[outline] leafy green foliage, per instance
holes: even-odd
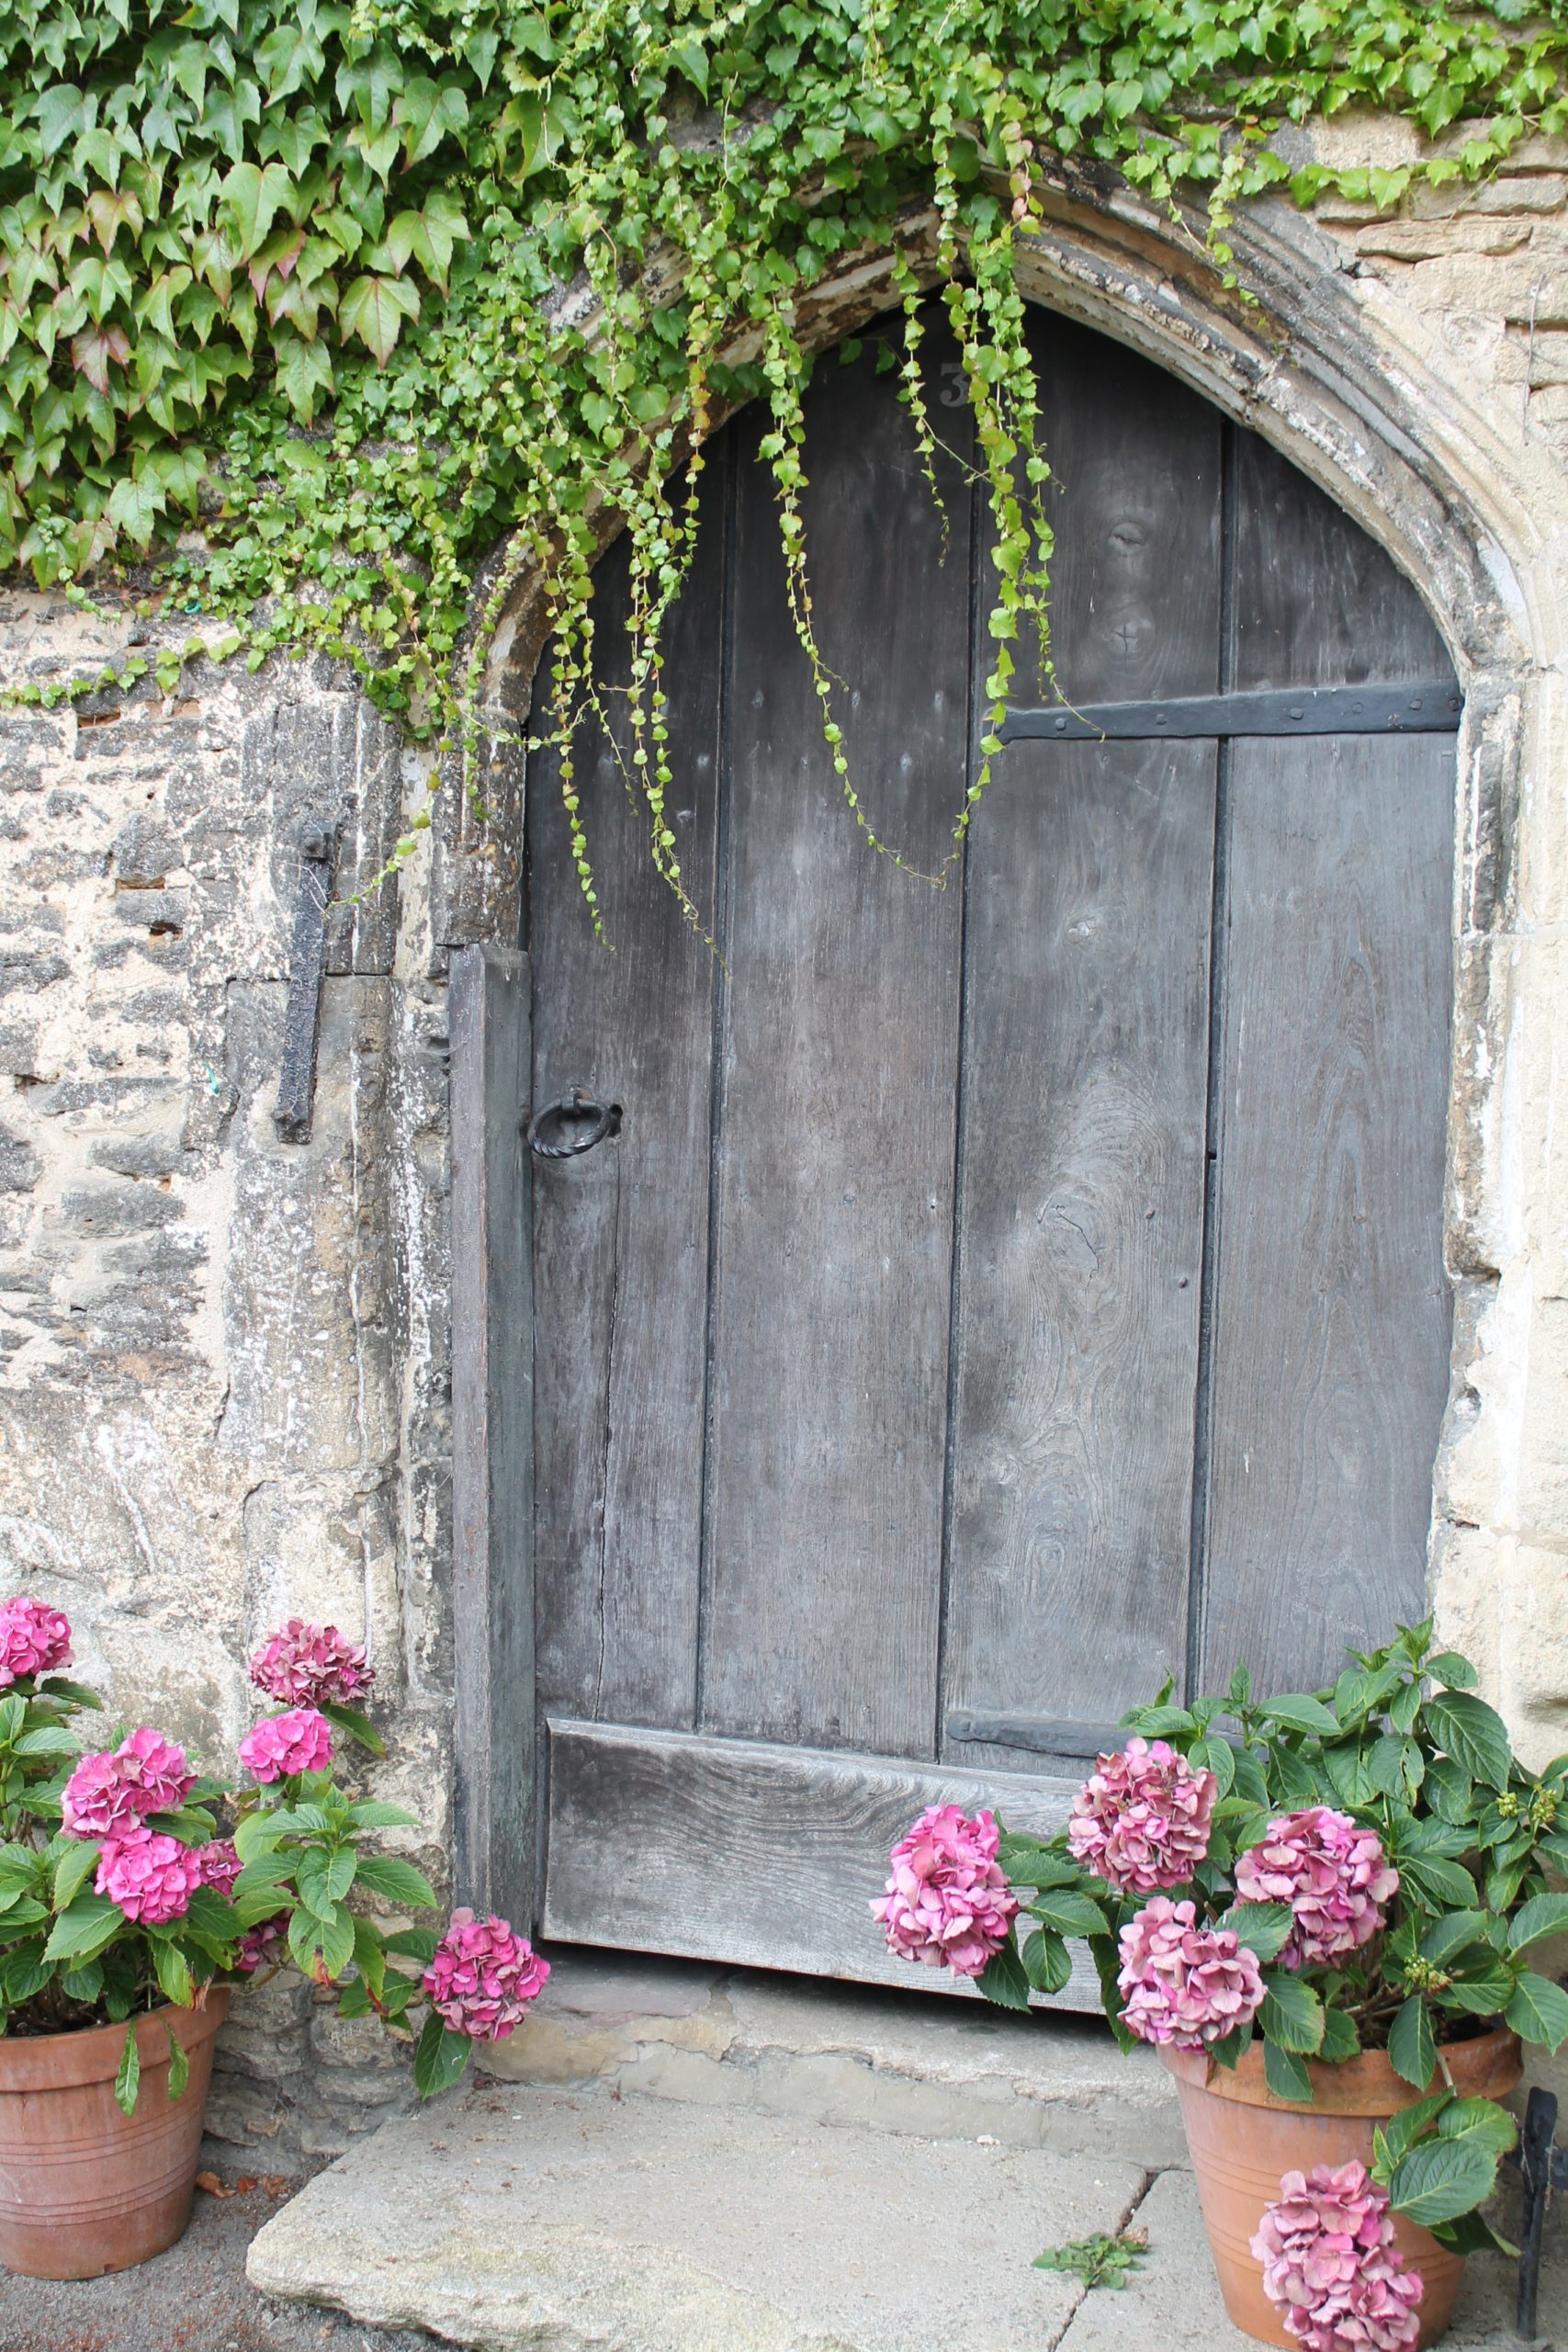
[[[856,820],[884,848],[849,774],[830,679],[816,647],[806,568],[800,304],[828,270],[859,254],[890,250],[895,322],[878,359],[896,370],[927,479],[935,447],[921,369],[922,288],[908,254],[908,222],[934,206],[939,297],[958,345],[996,535],[984,763],[1024,639],[1049,677],[1047,476],[1011,259],[1051,173],[1079,163],[1119,172],[1159,206],[1207,206],[1211,257],[1228,275],[1235,205],[1269,187],[1396,204],[1414,185],[1483,176],[1529,132],[1568,124],[1560,11],[1527,16],[1513,0],[1410,9],[1406,0],[1317,0],[1305,9],[1222,0],[1136,7],[1078,0],[581,0],[537,10],[483,0],[16,0],[0,17],[0,554],[44,582],[78,580],[106,560],[153,560],[158,597],[243,627],[249,662],[317,644],[355,662],[382,708],[472,765],[481,739],[480,668],[494,625],[525,569],[542,570],[557,649],[552,681],[568,844],[597,910],[570,732],[592,699],[590,569],[611,513],[625,521],[633,551],[630,786],[645,805],[651,861],[695,922],[672,830],[660,629],[689,564],[703,446],[724,405],[761,395],[795,625],[811,662],[829,752]],[[1358,107],[1404,117],[1438,145],[1398,168],[1287,166],[1275,134]],[[454,666],[480,563],[504,541],[468,652]],[[961,838],[986,769],[954,816]],[[417,845],[422,810],[393,859]]]
[[[1193,1902],[1197,1926],[1232,1930],[1258,1963],[1265,1996],[1253,2020],[1207,2047],[1212,2062],[1234,2069],[1258,2042],[1265,2085],[1277,2099],[1310,2103],[1315,2070],[1385,2048],[1393,2073],[1417,2095],[1376,2131],[1373,2172],[1396,2206],[1459,2251],[1502,2243],[1477,2214],[1516,2136],[1514,2121],[1498,2103],[1456,2090],[1448,2052],[1478,2030],[1503,2025],[1553,2052],[1568,2041],[1568,1989],[1530,1967],[1548,1939],[1568,1932],[1568,1895],[1551,1882],[1568,1871],[1568,1756],[1532,1774],[1517,1762],[1502,1719],[1473,1692],[1474,1670],[1453,1652],[1431,1653],[1432,1624],[1404,1628],[1377,1653],[1356,1655],[1330,1690],[1257,1700],[1247,1670],[1238,1669],[1225,1696],[1173,1705],[1170,1689],[1122,1718],[1125,1728],[1161,1738],[1207,1770],[1223,1747],[1209,1855],[1172,1900]],[[1235,1902],[1233,1861],[1281,1815],[1321,1805],[1345,1813],[1375,1836],[1400,1879],[1365,1942],[1331,1959],[1281,1962],[1297,1920],[1283,1902]],[[1116,1942],[1146,1899],[1120,1894],[1069,1855],[1066,1831],[1048,1842],[1002,1834],[998,1853],[1023,1896],[1013,1936],[979,1979],[980,1990],[1024,2007],[1029,1984],[1050,1992],[1038,1923],[1054,1906],[1063,1953],[1050,1967],[1065,1984],[1076,1904],[1086,1901],[1105,1921],[1088,1936],[1108,2017],[1126,2048]]]
[[[1123,2290],[1128,2275],[1140,2268],[1147,2254],[1147,2234],[1136,2229],[1115,2236],[1099,2233],[1084,2239],[1048,2248],[1035,2257],[1032,2267],[1069,2273],[1080,2278],[1089,2290],[1101,2287]]]

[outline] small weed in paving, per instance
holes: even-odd
[[[1137,2268],[1146,2256],[1147,2233],[1137,2229],[1114,2237],[1102,2233],[1044,2250],[1032,2267],[1070,2272],[1081,2278],[1089,2289],[1103,2286],[1122,2289],[1128,2273]]]

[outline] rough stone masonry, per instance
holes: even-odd
[[[175,691],[101,692],[55,710],[0,709],[0,1547],[5,1579],[69,1611],[82,1667],[128,1718],[154,1720],[217,1763],[249,1723],[243,1658],[268,1625],[292,1611],[332,1620],[369,1643],[390,1755],[377,1781],[428,1825],[422,1865],[446,1875],[450,1775],[446,954],[456,943],[515,936],[518,783],[511,753],[486,778],[489,831],[450,794],[432,856],[366,902],[331,916],[313,1131],[308,1145],[281,1141],[273,1123],[302,838],[313,819],[340,825],[336,888],[344,899],[379,867],[428,778],[337,665],[189,663]],[[1563,721],[1568,451],[1568,151],[1534,143],[1486,187],[1416,195],[1398,214],[1258,205],[1237,236],[1262,311],[1238,307],[1166,225],[1113,189],[1067,187],[1024,273],[1029,290],[1138,344],[1278,441],[1389,544],[1431,600],[1472,697],[1461,758],[1449,1259],[1459,1296],[1453,1397],[1435,1485],[1432,1584],[1446,1635],[1472,1650],[1531,1759],[1568,1747],[1568,736]],[[283,1979],[239,2004],[220,2062],[211,2127],[230,2139],[332,2152],[408,2094],[400,2064],[376,2030],[340,2023]],[[189,610],[154,624],[16,589],[0,596],[0,679],[43,684],[201,627]],[[826,343],[886,301],[875,263],[849,269],[820,295],[813,334]],[[540,628],[524,594],[504,631],[497,694],[517,707]],[[1336,126],[1336,151],[1397,160],[1403,128]]]

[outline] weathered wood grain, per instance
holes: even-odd
[[[707,1261],[709,1107],[715,958],[649,865],[647,812],[627,796],[627,561],[617,548],[595,575],[596,658],[610,727],[588,726],[578,747],[582,807],[610,948],[594,940],[567,848],[555,757],[535,753],[528,774],[528,908],[536,977],[533,1073],[536,1105],[579,1084],[624,1110],[622,1133],[578,1159],[535,1164],[535,1257],[538,1330],[536,1562],[543,1703],[629,1722],[691,1723],[696,1675]],[[728,452],[721,449],[706,478],[694,567],[668,625],[672,820],[689,889],[708,919],[714,907]]]
[[[947,1706],[1109,1721],[1184,1666],[1202,1220],[1215,754],[1212,745],[1017,746],[983,807],[971,855],[957,1417],[945,1686]]]
[[[1314,1688],[1337,1672],[1347,1645],[1367,1648],[1423,1611],[1432,1467],[1447,1390],[1451,1304],[1441,1253],[1450,969],[1452,750],[1443,739],[1236,744],[1234,753],[1223,1048],[1203,1679],[1214,1689],[1245,1659],[1263,1688]]]
[[[1382,548],[1328,497],[1258,435],[1239,432],[1235,435],[1233,479],[1235,514],[1231,684],[1242,689],[1268,685],[1307,685],[1446,677],[1452,668],[1438,631],[1416,592]]]
[[[514,951],[472,945],[454,952],[450,964],[453,1516],[456,1874],[460,1899],[528,1923],[535,1917],[535,1673],[532,1555],[533,1390],[529,1170],[520,1130],[528,1061],[529,978],[526,959]]]
[[[990,1781],[972,1773],[799,1747],[642,1731],[553,1719],[549,1723],[550,1859],[544,1916],[547,1933],[569,1939],[660,1951],[925,1991],[974,1992],[944,1971],[914,1967],[889,1955],[868,1906],[886,1885],[888,1851],[925,1805],[953,1802],[972,1813],[996,1800]],[[1020,1776],[1008,1783],[1003,1818],[1009,1827],[1050,1837],[1066,1818],[1077,1781]],[[1100,2007],[1092,1972],[1082,1967],[1055,2005],[1078,2009]]]
[[[743,471],[736,546],[727,1014],[722,1053],[710,1409],[710,1487],[702,1724],[712,1731],[911,1755],[934,1752],[962,905],[872,854],[841,802],[807,662],[788,631],[774,502],[765,472]],[[951,458],[940,461],[950,504],[951,548],[919,476],[911,426],[868,354],[852,368],[826,369],[807,399],[808,528],[815,616],[825,659],[850,687],[840,697],[851,768],[880,834],[922,866],[939,865],[964,789],[969,659],[967,489]]]

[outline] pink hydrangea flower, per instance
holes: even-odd
[[[262,1719],[240,1745],[239,1758],[258,1782],[268,1783],[299,1773],[324,1769],[333,1759],[331,1724],[313,1708],[299,1708]]]
[[[1283,2314],[1285,2328],[1310,2352],[1406,2352],[1417,2343],[1422,2276],[1404,2267],[1404,2258],[1395,2245],[1387,2192],[1372,2182],[1361,2163],[1351,2161],[1336,2170],[1320,2164],[1307,2177],[1297,2171],[1282,2176],[1280,2199],[1266,2208],[1250,2250],[1262,2265],[1264,2291]]]
[[[955,1804],[925,1810],[890,1855],[891,1872],[884,1896],[871,1904],[872,1915],[884,1926],[888,1950],[911,1962],[948,1967],[960,1975],[977,1976],[1005,1942],[1019,1906],[997,1859],[999,1833],[988,1810],[970,1820]]]
[[[1174,1904],[1162,1895],[1150,1903],[1121,1931],[1119,1986],[1125,1999],[1122,2020],[1133,2034],[1151,2043],[1189,2051],[1201,2050],[1250,2021],[1264,2003],[1265,1990],[1255,1954],[1241,1943],[1235,1930],[1198,1927],[1192,1901]]]
[[[251,1658],[249,1670],[251,1681],[274,1700],[319,1706],[324,1700],[353,1703],[367,1692],[376,1670],[367,1665],[365,1646],[349,1642],[336,1628],[291,1618]]]
[[[188,1766],[184,1749],[150,1726],[142,1726],[130,1733],[115,1752],[115,1760],[139,1810],[142,1815],[178,1810],[196,1780]]]
[[[422,1980],[433,2007],[449,2029],[479,2041],[498,2041],[511,2036],[550,1974],[549,1966],[505,1920],[496,1916],[478,1920],[468,1909],[456,1910]]]
[[[203,1884],[215,1888],[220,1894],[227,1898],[244,1866],[231,1839],[213,1839],[197,1850]]]
[[[1218,1784],[1215,1775],[1205,1769],[1195,1770],[1165,1741],[1133,1736],[1122,1751],[1099,1757],[1097,1769],[1076,1797],[1066,1836],[1071,1854],[1117,1892],[1140,1895],[1187,1883],[1207,1854]]]
[[[68,1833],[85,1838],[125,1835],[149,1814],[178,1809],[195,1781],[183,1749],[152,1728],[144,1725],[130,1733],[114,1752],[94,1752],[82,1758],[62,1791],[62,1826]]]
[[[1376,1833],[1357,1824],[1349,1815],[1322,1805],[1271,1820],[1262,1842],[1238,1856],[1235,1870],[1236,1892],[1244,1901],[1287,1904],[1295,1915],[1296,1927],[1278,1957],[1289,1969],[1334,1960],[1369,1942],[1384,1926],[1384,1906],[1399,1886],[1399,1873],[1389,1862]]]
[[[73,1661],[70,1623],[62,1613],[35,1600],[17,1596],[0,1605],[0,1690],[8,1687],[19,1679],[39,1677]]]
[[[233,1963],[236,1973],[246,1975],[254,1974],[269,1960],[286,1934],[290,1915],[285,1910],[269,1917],[246,1931],[240,1940]]]
[[[100,1857],[95,1883],[96,1891],[118,1904],[129,1920],[152,1926],[164,1924],[184,1915],[203,1878],[198,1852],[171,1837],[139,1826],[106,1843]]]
[[[138,1826],[141,1818],[138,1792],[121,1772],[118,1757],[107,1751],[86,1754],[73,1771],[62,1792],[62,1826],[69,1834],[85,1838],[112,1836]]]

